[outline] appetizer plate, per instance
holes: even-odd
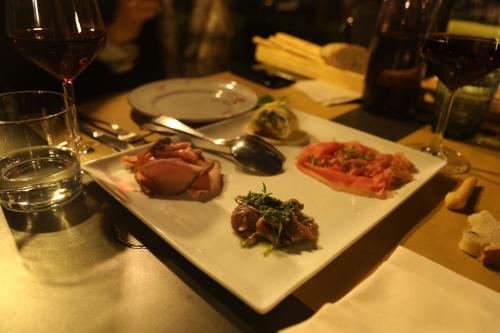
[[[224,183],[222,193],[211,201],[203,203],[182,198],[152,198],[141,192],[133,176],[120,161],[122,154],[132,154],[146,148],[140,148],[124,153],[120,153],[87,163],[83,168],[105,189],[153,230],[195,265],[222,285],[259,313],[266,313],[297,288],[340,254],[414,193],[437,173],[445,165],[444,161],[421,152],[327,120],[296,111],[302,129],[310,134],[315,142],[335,139],[341,141],[357,140],[382,152],[391,153],[402,152],[414,163],[418,170],[414,180],[398,190],[393,197],[384,200],[359,196],[335,191],[322,183],[299,171],[294,164],[294,158],[302,148],[295,146],[280,146],[280,150],[288,157],[282,174],[274,176],[262,176],[245,173],[228,158],[204,152],[209,157],[218,159],[221,163]],[[240,239],[233,233],[230,222],[231,211],[237,206],[234,199],[237,195],[245,195],[249,191],[260,192],[263,182],[273,195],[283,200],[294,198],[305,204],[304,213],[313,217],[319,226],[319,238],[316,247],[298,246],[290,248],[289,252],[273,251],[265,255],[267,247],[242,248]],[[250,114],[243,115],[202,128],[204,132],[215,137],[233,137],[242,133]]]
[[[149,116],[167,115],[187,122],[203,122],[216,121],[234,116],[249,110],[257,104],[258,99],[256,94],[248,88],[233,81],[219,81],[203,79],[170,79],[150,83],[139,87],[132,91],[128,98],[132,107]]]

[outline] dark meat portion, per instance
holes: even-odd
[[[231,217],[231,223],[233,230],[237,233],[242,237],[247,238],[256,232],[256,224],[260,216],[255,210],[246,205],[240,204],[233,211]]]
[[[277,235],[273,229],[271,224],[262,219],[258,211],[244,204],[239,204],[233,211],[231,217],[231,224],[234,231],[240,236],[245,239],[245,245],[254,245],[261,239],[267,239],[271,244],[275,244]],[[287,246],[293,243],[297,243],[304,240],[312,241],[316,241],[318,232],[318,226],[312,218],[307,218],[303,221],[299,222],[295,216],[292,220],[284,224],[279,243],[282,246]]]
[[[248,245],[252,245],[258,242],[259,238],[263,238],[268,240],[271,244],[275,244],[276,240],[276,236],[273,231],[272,228],[269,223],[262,219],[261,219],[257,222],[256,227],[257,231],[246,240],[246,244]]]
[[[304,240],[316,241],[317,235],[318,226],[311,218],[304,223],[299,223],[295,217],[291,222],[285,224],[283,228],[281,241],[282,245],[287,245],[298,242]]]

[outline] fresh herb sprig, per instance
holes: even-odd
[[[275,99],[273,96],[269,95],[263,95],[258,98],[258,105],[261,106],[265,104],[271,103],[275,101]],[[282,102],[286,102],[288,99],[288,97],[286,96],[282,96],[278,98],[278,101]]]
[[[305,216],[301,213],[302,205],[296,200],[291,200],[284,202],[272,196],[272,193],[267,192],[266,185],[263,183],[262,193],[260,193],[249,191],[246,196],[238,196],[235,201],[239,204],[245,204],[258,212],[261,217],[261,219],[270,225],[276,238],[273,247],[279,246],[279,240],[281,236],[284,225],[288,223],[294,218],[300,222]]]

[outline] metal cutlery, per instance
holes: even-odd
[[[84,122],[89,123],[100,129],[111,133],[115,135],[119,140],[132,143],[133,142],[142,141],[145,137],[150,135],[151,133],[143,135],[138,134],[124,129],[114,122],[110,122],[95,118],[89,116],[84,114],[79,114],[78,116],[80,120]],[[103,125],[109,128],[110,130],[105,129],[98,125]]]
[[[152,123],[165,127],[180,133],[188,135],[195,138],[210,142],[218,146],[223,146],[227,148],[234,159],[247,168],[255,172],[267,174],[276,174],[282,172],[283,164],[286,158],[279,150],[259,137],[254,135],[243,135],[231,139],[211,138],[200,132],[190,127],[176,119],[164,115],[153,118]]]
[[[127,142],[121,140],[117,138],[105,133],[98,129],[88,125],[89,124],[80,123],[79,128],[81,132],[109,146],[118,151],[124,151],[129,149],[133,147],[132,145]]]
[[[145,123],[140,126],[140,127],[142,130],[146,130],[146,131],[158,133],[166,135],[174,135],[178,133],[163,126],[152,123]]]

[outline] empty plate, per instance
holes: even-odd
[[[133,108],[149,116],[167,115],[188,122],[209,122],[228,118],[240,114],[253,108],[258,102],[257,94],[248,88],[234,81],[224,81],[201,79],[170,79],[150,83],[139,87],[132,91],[129,96],[129,102]]]

